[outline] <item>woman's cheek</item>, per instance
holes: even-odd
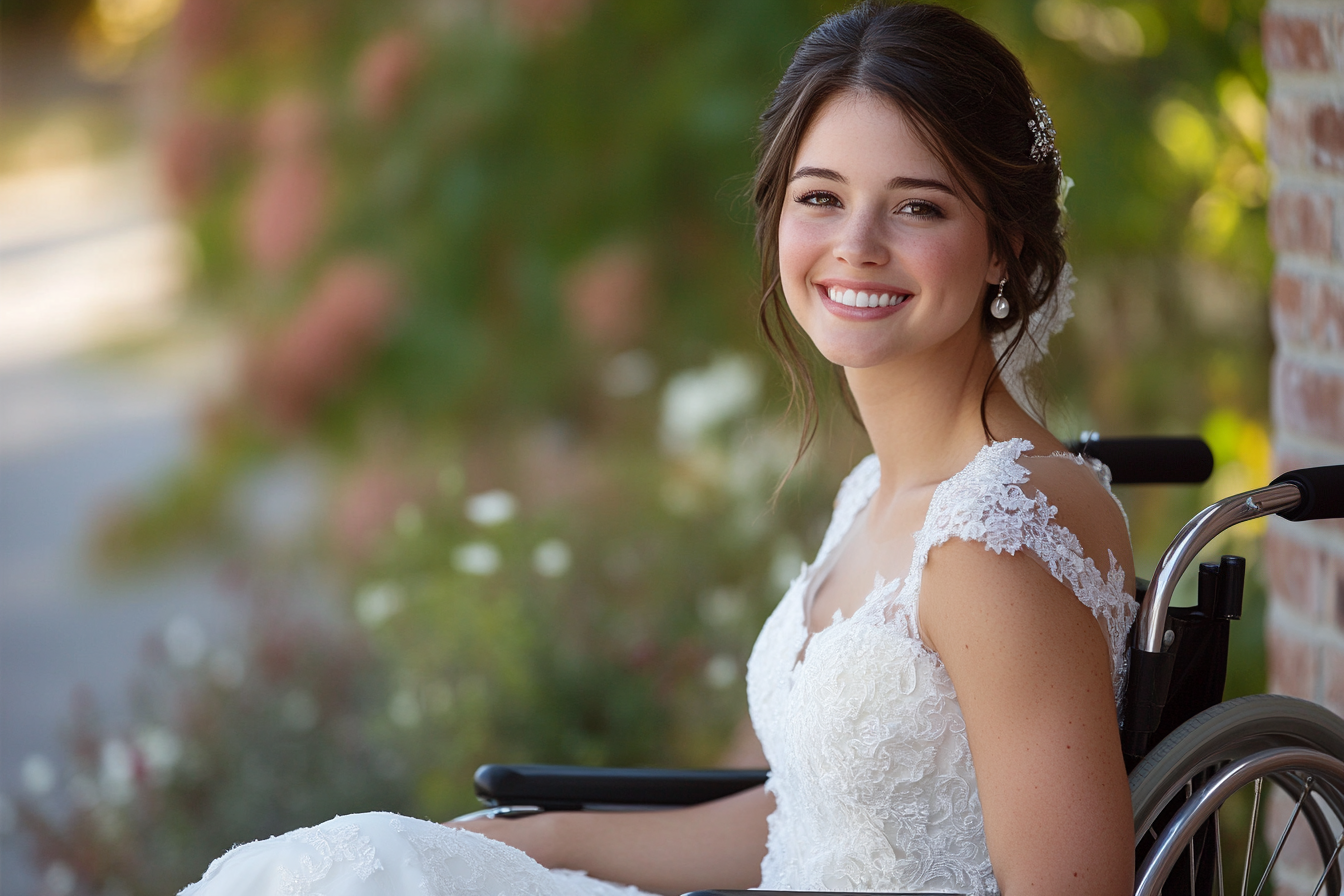
[[[804,221],[786,216],[781,218],[779,230],[779,257],[781,280],[791,304],[796,300],[795,292],[800,289],[805,289],[808,276],[823,254],[825,245],[824,227],[815,222]]]

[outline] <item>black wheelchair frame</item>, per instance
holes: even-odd
[[[1244,558],[1229,555],[1198,567],[1198,603],[1190,607],[1171,607],[1176,584],[1201,550],[1220,533],[1239,523],[1274,513],[1293,521],[1344,517],[1344,469],[1344,465],[1288,471],[1266,487],[1226,498],[1208,507],[1184,526],[1159,562],[1151,580],[1138,584],[1139,611],[1130,637],[1128,682],[1119,726],[1134,806],[1137,896],[1188,896],[1225,891],[1219,809],[1238,789],[1254,787],[1251,823],[1240,892],[1246,896],[1266,780],[1284,792],[1294,805],[1254,893],[1261,894],[1298,818],[1304,818],[1322,858],[1322,872],[1312,895],[1341,896],[1340,854],[1344,847],[1344,785],[1344,720],[1315,703],[1278,695],[1257,695],[1223,702],[1230,622],[1240,618],[1246,567]],[[694,805],[764,784],[768,770],[611,769],[541,765],[484,765],[475,774],[476,795],[488,808],[464,817],[517,817],[544,811],[655,809]],[[1213,457],[1205,442],[1196,438],[1103,439],[1088,432],[1069,449],[1107,464],[1114,484],[1202,483],[1212,473]],[[786,896],[785,891],[702,890],[686,896]]]

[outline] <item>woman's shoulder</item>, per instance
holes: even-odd
[[[1079,560],[1095,556],[1099,567],[1108,569],[1112,557],[1128,572],[1131,566],[1127,520],[1109,485],[1109,472],[1102,465],[1066,452],[1037,452],[1031,440],[1012,439],[987,445],[960,473],[943,483],[933,499],[925,532],[926,542],[930,548],[953,538],[982,542],[995,553],[1015,553],[1023,548],[1042,558]]]

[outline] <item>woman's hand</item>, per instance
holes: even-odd
[[[444,822],[445,826],[468,830],[519,849],[543,866],[550,867],[559,867],[553,841],[556,820],[572,813],[540,813],[540,814],[511,818],[479,818],[470,820]]]

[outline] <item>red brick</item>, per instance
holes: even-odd
[[[1333,230],[1333,203],[1330,197],[1290,191],[1279,191],[1271,198],[1269,212],[1269,228],[1271,245],[1279,252],[1295,252],[1329,258],[1332,252]]]
[[[1281,170],[1306,170],[1310,163],[1309,123],[1311,104],[1303,99],[1278,93],[1273,96],[1270,103],[1267,136],[1267,147],[1270,158]]]
[[[1324,689],[1323,704],[1337,713],[1344,711],[1344,651],[1328,646],[1322,646],[1320,658]]]
[[[1271,321],[1277,344],[1305,346],[1329,353],[1344,352],[1344,288],[1334,282],[1300,278],[1292,274],[1281,272],[1274,277],[1271,294]]]
[[[1314,295],[1315,302],[1310,319],[1312,337],[1311,342],[1315,347],[1338,355],[1344,351],[1344,290],[1337,284],[1324,281]]]
[[[1280,356],[1275,359],[1271,369],[1271,404],[1274,421],[1280,430],[1321,439],[1344,447],[1344,374]]]
[[[1270,71],[1328,71],[1331,67],[1331,55],[1328,50],[1324,22],[1314,19],[1267,11],[1262,18],[1262,36],[1264,64]]]
[[[1291,608],[1304,617],[1314,622],[1319,618],[1317,594],[1318,569],[1322,566],[1319,551],[1296,543],[1282,533],[1271,531],[1265,536],[1263,559],[1266,577],[1274,599]]]
[[[1295,637],[1274,629],[1266,631],[1266,647],[1269,688],[1272,692],[1286,694],[1306,699],[1314,699],[1318,662],[1317,656],[1318,650],[1315,646]]]
[[[1280,272],[1275,275],[1271,288],[1270,316],[1276,344],[1304,344],[1310,340],[1310,332],[1307,323],[1305,291],[1313,287],[1296,276]]]
[[[1322,105],[1313,109],[1310,116],[1310,127],[1312,163],[1316,168],[1337,173],[1344,172],[1344,109],[1333,105]]]

